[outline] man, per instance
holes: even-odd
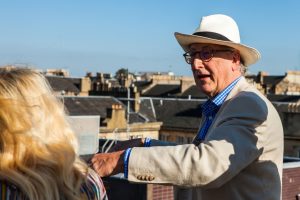
[[[92,161],[94,168],[100,175],[105,176],[125,171],[124,172],[129,181],[149,183],[171,184],[190,188],[189,193],[185,198],[214,200],[219,199],[265,199],[281,199],[281,185],[283,150],[283,133],[281,121],[274,107],[263,95],[247,82],[243,75],[246,67],[254,63],[261,57],[256,49],[241,44],[238,27],[234,20],[227,16],[218,14],[203,17],[200,25],[192,35],[187,34],[175,33],[175,37],[185,52],[184,57],[191,66],[195,81],[199,89],[210,98],[202,107],[203,118],[199,131],[192,144],[172,146],[156,146],[157,141],[147,139],[145,147],[133,147],[143,145],[143,142],[136,140],[124,142],[119,145],[119,149],[125,149],[111,153],[95,155]]]

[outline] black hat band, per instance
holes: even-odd
[[[205,37],[213,39],[221,40],[226,41],[232,41],[230,40],[226,37],[218,33],[212,32],[196,32],[194,33],[193,34],[193,35]]]

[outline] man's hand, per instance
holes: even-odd
[[[95,154],[92,159],[91,161],[94,169],[101,177],[104,177],[120,173],[124,171],[124,163],[123,159],[125,150],[121,150],[123,151],[118,151],[110,153],[103,153]]]
[[[134,139],[122,141],[118,141],[109,151],[110,152],[118,151],[122,150],[126,150],[128,148],[138,147],[142,147],[144,144],[144,139],[140,138],[136,138],[138,139]]]

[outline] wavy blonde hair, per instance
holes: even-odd
[[[80,186],[84,181],[87,174],[87,165],[80,160],[76,153],[77,145],[76,137],[68,124],[62,103],[55,97],[48,83],[42,74],[31,69],[19,68],[0,68],[0,179],[13,183],[15,185],[32,200],[75,199],[80,199]]]

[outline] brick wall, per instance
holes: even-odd
[[[297,195],[300,194],[300,171],[300,166],[297,167],[293,166],[291,167],[284,167],[283,174],[282,182],[283,186],[282,195],[282,200],[300,200],[300,195],[297,199]]]
[[[173,186],[157,185],[148,184],[147,193],[147,200],[172,200],[174,199],[173,192]]]
[[[117,200],[121,199],[126,200],[131,200],[135,199],[142,200],[174,200],[173,190],[173,186],[162,185],[146,184],[138,184],[130,183],[126,180],[121,178],[104,178],[104,183],[110,200]],[[284,163],[283,175],[282,180],[283,187],[282,192],[282,200],[300,200],[300,163],[298,159],[298,162]]]
[[[300,165],[297,161],[297,163],[288,164],[284,166],[283,172],[282,185],[283,183],[282,194],[282,200],[300,200]],[[172,200],[174,199],[173,192],[173,187],[171,186],[157,185],[151,185],[151,187],[148,186],[148,193],[147,200]]]

